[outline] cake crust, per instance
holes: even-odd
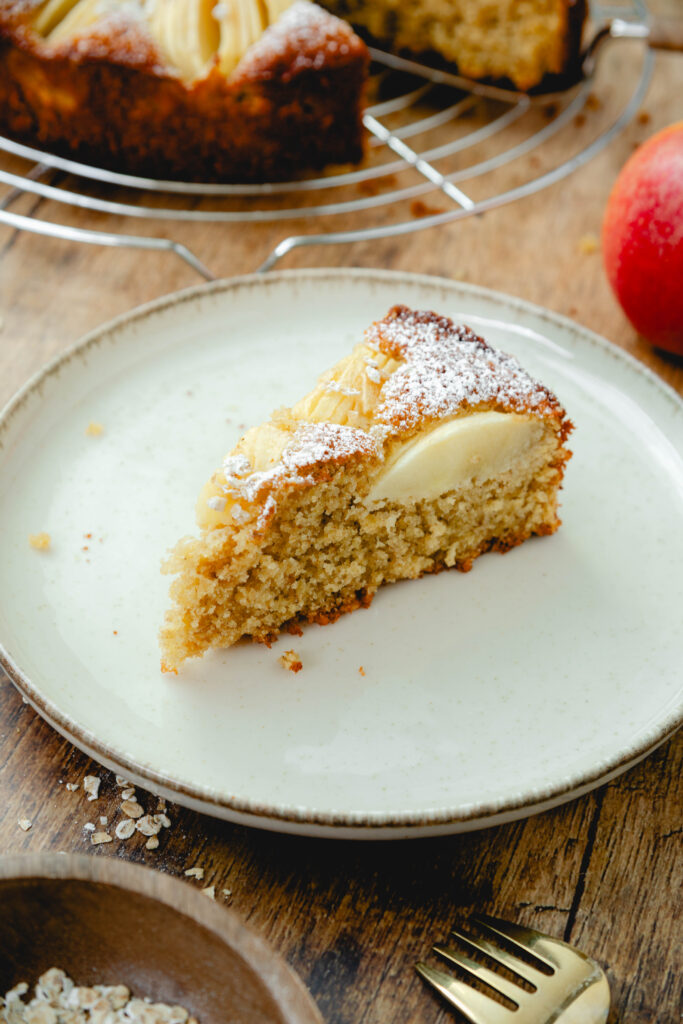
[[[361,106],[368,61],[367,48],[345,23],[305,0],[298,0],[249,48],[233,72],[226,77],[215,65],[196,81],[186,83],[168,63],[143,20],[130,12],[107,15],[64,41],[47,42],[30,27],[37,5],[33,0],[0,0],[0,129],[20,139],[44,145],[57,152],[118,171],[155,177],[203,181],[250,182],[287,180],[308,169],[320,169],[329,163],[358,162],[363,152]]]

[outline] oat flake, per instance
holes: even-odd
[[[116,837],[122,840],[127,840],[132,836],[136,828],[134,819],[126,818],[118,823],[115,830]]]
[[[94,801],[98,798],[101,780],[98,776],[86,775],[83,782],[83,787],[89,801]]]
[[[121,805],[121,811],[129,817],[134,819],[139,818],[142,816],[144,812],[142,806],[137,801],[129,800],[124,800]]]
[[[0,998],[0,1024],[199,1024],[184,1007],[153,1002],[148,998],[142,999],[133,995],[125,985],[95,985],[91,987],[77,987],[62,969],[52,968],[40,976],[35,986],[35,996],[26,1003],[23,998],[28,992],[28,985],[23,981]]]
[[[97,845],[104,844],[112,842],[112,837],[107,833],[102,831],[98,831],[93,833],[91,837],[91,845]]]
[[[193,877],[198,880],[202,880],[204,876],[204,869],[200,867],[196,866],[184,871],[185,876],[189,877]]]

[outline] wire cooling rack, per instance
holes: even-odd
[[[643,0],[591,5],[591,37],[583,80],[563,92],[537,98],[481,83],[476,83],[374,50],[369,104],[363,116],[370,143],[363,165],[290,182],[258,185],[224,185],[161,181],[116,173],[56,156],[0,136],[0,184],[8,190],[0,198],[0,224],[74,242],[172,252],[208,281],[215,275],[181,239],[184,224],[195,221],[219,224],[296,223],[297,233],[286,234],[256,270],[269,270],[291,249],[389,238],[479,214],[534,193],[566,177],[595,156],[632,119],[644,99],[654,62],[647,45],[647,10]],[[109,231],[81,228],[64,220],[64,207],[110,216]],[[125,218],[163,223],[170,237],[128,233],[121,228]],[[609,52],[597,54],[596,41],[609,38],[633,39],[614,60]],[[18,214],[9,208],[28,192],[39,198],[30,214]]]

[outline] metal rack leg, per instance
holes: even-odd
[[[163,238],[159,239],[142,236],[121,235],[76,228],[15,214],[0,208],[0,222],[21,230],[69,241],[74,241],[111,247],[130,248],[171,252],[179,257],[206,280],[211,281],[216,279],[213,273],[185,246],[170,239]]]

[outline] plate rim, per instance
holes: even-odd
[[[431,811],[337,813],[293,807],[272,806],[234,797],[182,781],[124,755],[67,715],[33,683],[0,640],[0,664],[20,694],[51,727],[93,759],[148,788],[168,794],[172,800],[218,817],[258,827],[299,832],[310,826],[316,834],[374,839],[395,834],[422,835],[482,828],[531,815],[578,797],[631,768],[673,735],[683,723],[683,705],[672,709],[638,742],[590,770],[579,770],[559,782],[518,796],[461,808],[435,809]],[[214,294],[293,280],[343,279],[441,289],[456,295],[498,303],[571,331],[643,378],[683,415],[683,398],[652,369],[606,338],[563,315],[507,293],[444,277],[383,269],[343,268],[303,268],[234,276],[172,292],[116,316],[83,335],[34,373],[0,410],[0,441],[25,403],[59,370],[110,336],[156,314]]]

